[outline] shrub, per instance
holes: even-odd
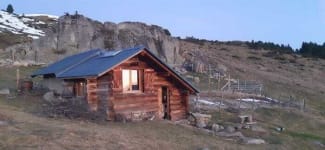
[[[11,13],[15,12],[14,11],[13,7],[10,3],[7,7],[6,11],[11,14]]]

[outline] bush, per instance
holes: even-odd
[[[11,14],[11,13],[15,12],[14,11],[13,7],[10,3],[7,7],[6,11]]]

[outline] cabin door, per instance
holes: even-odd
[[[161,95],[162,101],[161,99],[162,105],[163,119],[170,119],[170,110],[169,105],[170,107],[169,100],[169,92],[167,87],[162,87],[161,90]]]

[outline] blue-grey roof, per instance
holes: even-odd
[[[99,76],[104,73],[112,69],[126,60],[138,54],[143,50],[147,52],[176,75],[179,79],[183,81],[187,84],[192,88],[193,88],[195,92],[199,92],[196,88],[183,78],[151,52],[143,46],[140,46],[132,48],[116,51],[109,51],[97,49],[91,50],[74,55],[65,58],[46,67],[36,71],[30,76],[34,77],[39,75],[54,74],[58,78],[76,78],[95,77]]]
[[[91,50],[84,52],[80,53],[70,56],[67,57],[61,60],[49,65],[49,66],[38,70],[31,75],[33,77],[39,75],[51,74],[55,74],[56,76],[65,69],[66,69],[71,66],[80,62],[89,57],[93,56],[97,53],[101,51],[102,50],[96,49],[92,50]]]

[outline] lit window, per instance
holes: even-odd
[[[122,75],[123,91],[127,92],[138,91],[140,90],[139,77],[139,71],[137,70],[122,70]]]
[[[85,82],[76,82],[75,85],[75,95],[78,96],[85,96],[85,92],[86,94],[85,89]]]

